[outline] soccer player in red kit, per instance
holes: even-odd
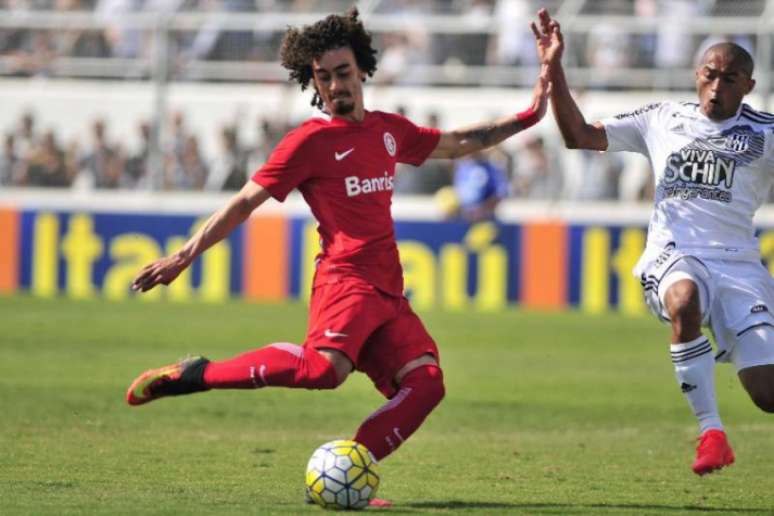
[[[302,29],[290,28],[285,35],[281,51],[282,63],[304,90],[311,83],[316,91],[312,102],[321,112],[284,136],[262,169],[220,210],[177,252],[147,265],[134,280],[133,289],[145,292],[159,284],[169,284],[202,252],[224,238],[270,196],[282,202],[293,188],[300,191],[318,222],[322,248],[317,261],[305,344],[275,343],[221,362],[199,357],[143,373],[131,385],[126,395],[129,405],[139,405],[166,396],[216,389],[283,387],[314,389],[336,389],[355,368],[366,373],[389,401],[368,417],[357,431],[353,439],[367,447],[377,461],[389,455],[413,433],[445,395],[437,346],[403,295],[403,282],[390,208],[396,163],[421,164],[426,158],[456,158],[494,145],[537,122],[545,115],[548,84],[544,69],[535,85],[532,104],[525,112],[450,132],[416,126],[402,116],[364,109],[362,83],[376,71],[376,52],[355,8],[343,16],[333,15]]]

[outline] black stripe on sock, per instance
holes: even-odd
[[[712,350],[711,346],[708,340],[704,340],[704,341],[688,349],[682,351],[676,352],[672,351],[670,354],[673,362],[686,360],[700,355]]]
[[[709,345],[709,341],[710,340],[706,339],[702,341],[689,348],[685,349],[681,351],[670,351],[672,356],[678,356],[690,353],[700,348],[705,347]]]
[[[687,362],[692,360],[703,355],[709,354],[713,353],[712,352],[711,348],[699,352],[694,355],[683,357],[679,359],[672,359],[673,364],[677,364]]]
[[[692,354],[679,357],[673,357],[671,361],[675,364],[686,362],[703,355],[708,354],[713,352],[711,346],[709,346],[700,350],[699,350]]]

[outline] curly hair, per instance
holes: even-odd
[[[348,46],[352,49],[358,68],[370,77],[376,70],[376,51],[372,46],[372,36],[365,30],[356,7],[352,7],[343,15],[331,15],[309,26],[305,26],[301,29],[289,27],[284,36],[280,51],[282,66],[290,71],[289,80],[299,82],[303,91],[307,88],[313,76],[312,62],[330,50]],[[324,103],[316,91],[311,103],[315,107],[322,108]]]

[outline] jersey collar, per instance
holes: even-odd
[[[357,122],[342,118],[330,116],[332,115],[322,110],[318,110],[314,113],[313,118],[318,118],[327,122],[330,126],[339,127],[359,127],[371,125],[374,118],[372,112],[365,110],[364,114],[364,118],[362,122]]]
[[[746,104],[741,102],[735,114],[728,118],[721,121],[715,121],[706,116],[701,110],[700,104],[695,107],[696,113],[699,117],[702,122],[712,127],[719,128],[724,126],[730,123],[736,122],[741,115],[743,109]]]

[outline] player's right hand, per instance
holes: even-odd
[[[538,54],[541,64],[550,65],[558,64],[561,60],[564,48],[563,36],[561,30],[559,22],[552,19],[546,9],[540,9],[538,12],[538,25],[534,21],[530,24],[532,31],[536,38],[536,43]]]
[[[161,258],[145,266],[136,277],[133,282],[131,288],[136,291],[145,292],[160,284],[167,285],[173,281],[188,265],[179,255],[173,253],[173,255]]]

